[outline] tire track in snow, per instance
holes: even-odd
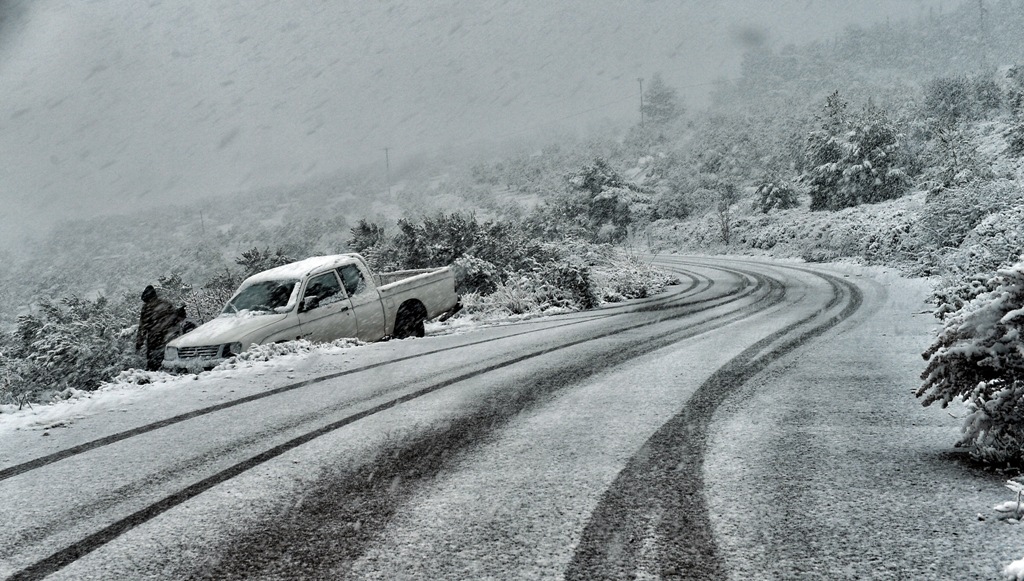
[[[653,297],[637,301],[638,306],[613,313],[599,313],[577,318],[569,322],[454,346],[437,349],[296,382],[255,394],[195,410],[96,439],[43,456],[0,469],[0,481],[43,467],[50,464],[166,427],[237,406],[290,392],[301,388],[350,375],[360,373],[458,349],[502,340],[578,324],[595,319],[632,313],[662,310],[684,300],[689,292],[700,285],[700,280],[696,275],[679,270],[675,272],[691,279],[690,285],[678,292],[666,297]],[[705,292],[714,286],[712,282],[701,292]],[[685,304],[698,304],[711,299]],[[568,313],[566,315],[578,315],[582,313]]]
[[[520,413],[556,393],[636,358],[678,342],[718,329],[778,304],[785,298],[786,289],[778,280],[760,277],[765,293],[755,303],[717,317],[639,340],[625,339],[622,344],[584,358],[575,359],[557,369],[538,372],[529,377],[506,381],[483,400],[475,411],[440,427],[429,429],[414,439],[399,443],[373,462],[352,471],[325,478],[303,497],[303,501],[291,511],[250,527],[241,538],[236,539],[215,565],[193,573],[192,578],[245,579],[257,577],[276,578],[344,578],[351,564],[360,557],[403,504],[425,483],[433,481],[461,451],[475,446]],[[634,328],[601,335],[607,338]]]
[[[130,530],[211,488],[320,436],[334,431],[364,418],[460,382],[537,357],[593,341],[636,330],[652,324],[646,321],[519,356],[433,384],[363,411],[348,416],[283,443],[188,486],[113,523],[77,542],[15,573],[9,580],[40,579],[61,569]],[[732,303],[767,289],[766,294],[748,306],[701,322],[693,327],[705,326],[714,321],[715,325],[710,328],[683,327],[655,337],[644,344],[651,350],[712,330],[753,314],[780,302],[784,297],[782,284],[776,280],[756,272],[702,265],[719,271],[746,276],[749,280],[724,294],[655,310],[680,310],[658,321],[678,319]],[[591,373],[589,369],[604,368],[642,353],[625,349],[620,355],[626,359],[604,357],[571,375],[561,376],[555,386],[542,392],[549,393]],[[340,376],[393,363],[394,360],[313,379],[272,390],[275,394]],[[228,402],[204,410],[216,411],[237,403]],[[149,425],[147,431],[170,425],[164,421]],[[488,430],[497,427],[496,421],[487,421]],[[119,441],[138,434],[131,430],[129,435],[114,441]],[[511,409],[506,419],[522,409]],[[496,341],[501,338],[478,341],[474,344]],[[258,399],[261,393],[242,400]],[[680,301],[674,294],[669,303]],[[447,351],[459,347],[452,347],[434,351]],[[403,360],[427,355],[420,354]]]
[[[827,280],[834,295],[827,305],[815,313],[757,342],[716,372],[697,389],[686,408],[660,428],[635,455],[604,494],[586,527],[564,577],[571,581],[636,578],[638,570],[650,564],[648,553],[653,552],[657,577],[671,579],[724,579],[727,575],[714,538],[703,490],[702,468],[711,418],[718,407],[730,394],[772,362],[836,326],[860,308],[864,296],[855,285],[831,275],[797,267],[784,267],[813,274]],[[826,314],[845,299],[846,304],[841,311],[809,329],[787,338],[801,327]]]

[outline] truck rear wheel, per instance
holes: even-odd
[[[405,303],[401,305],[397,313],[395,326],[393,336],[398,339],[402,339],[410,337],[421,337],[425,336],[425,326],[426,314],[425,309],[419,302],[413,303]]]

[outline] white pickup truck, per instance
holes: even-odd
[[[424,321],[454,313],[460,306],[455,290],[454,273],[449,267],[373,274],[358,253],[313,257],[258,273],[243,281],[218,317],[169,342],[165,349],[163,367],[170,369],[190,369],[213,366],[255,344],[304,339],[320,343],[350,337],[370,342],[392,337],[401,338],[424,335]]]

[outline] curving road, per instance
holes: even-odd
[[[838,363],[849,377],[864,373],[865,360],[856,353],[880,317],[890,317],[887,292],[869,280],[802,265],[722,258],[659,257],[660,264],[678,273],[680,283],[659,296],[589,312],[484,328],[472,332],[369,345],[335,357],[321,356],[299,372],[262,376],[259,382],[225,391],[212,385],[190,398],[184,388],[117,417],[88,417],[38,443],[38,433],[0,442],[0,579],[348,578],[357,579],[656,579],[788,578],[834,560],[834,555],[809,552],[808,530],[788,518],[813,491],[806,480],[779,477],[780,466],[800,470],[803,423],[755,429],[777,406],[792,403],[794,384],[812,398],[816,373],[836,379],[829,361],[801,364],[803,354],[853,335]],[[735,506],[753,499],[765,503],[755,518]],[[833,578],[843,578],[854,558],[849,556]],[[783,400],[770,397],[784,383],[790,387]],[[824,417],[846,404],[836,400]]]

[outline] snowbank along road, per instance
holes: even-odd
[[[662,257],[661,263],[678,273],[681,283],[662,295],[588,312],[483,328],[472,332],[362,346],[337,355],[317,355],[283,374],[279,369],[178,383],[153,393],[138,410],[81,417],[65,429],[14,432],[0,444],[0,576],[12,579],[352,578],[387,579],[563,578],[573,579],[674,578],[678,579],[864,577],[888,570],[809,539],[815,525],[791,523],[779,499],[792,509],[813,493],[808,480],[785,470],[813,470],[807,462],[833,463],[826,430],[819,430],[810,448],[795,437],[806,433],[807,421],[773,425],[770,439],[753,427],[780,402],[764,395],[799,382],[800,397],[817,398],[821,418],[843,413],[847,400],[823,396],[839,378],[829,362],[800,365],[801,355],[890,314],[887,295],[875,282],[804,265],[707,258]],[[886,373],[884,360],[870,371],[853,352],[834,361],[847,378]],[[893,577],[930,570],[934,557],[890,563]],[[861,343],[850,341],[842,348],[856,351]],[[876,538],[880,549],[893,539]]]

